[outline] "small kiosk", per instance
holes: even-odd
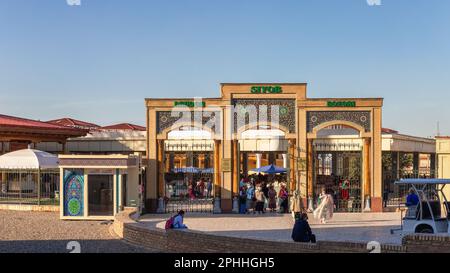
[[[59,155],[60,171],[60,219],[77,220],[77,219],[84,220],[88,219],[93,220],[109,220],[113,219],[115,215],[125,207],[137,207],[140,212],[142,193],[142,184],[140,178],[140,157],[132,155]]]

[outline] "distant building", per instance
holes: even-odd
[[[393,184],[401,178],[434,178],[437,176],[436,171],[436,139],[419,137],[402,134],[395,130],[384,128],[382,130],[382,171],[383,195],[384,207],[396,207],[400,204],[405,202],[405,197],[409,189],[406,187],[400,187]]]
[[[438,164],[438,178],[450,179],[450,136],[439,136],[436,138],[437,166]],[[445,194],[447,198],[450,197],[450,187],[446,186]]]
[[[32,148],[36,148],[36,146],[43,142],[51,142],[55,143],[60,147],[58,152],[63,153],[67,147],[67,140],[70,138],[74,138],[84,136],[89,132],[86,129],[63,126],[46,122],[11,116],[5,115],[0,115],[0,154],[5,154],[5,153],[27,148],[29,146]]]
[[[62,118],[60,119],[48,121],[46,122],[58,125],[72,128],[88,130],[92,130],[100,128],[101,126],[95,124],[82,121],[70,118]]]
[[[146,152],[146,128],[138,125],[127,123],[122,123],[101,127],[95,124],[68,118],[64,118],[48,122],[59,124],[69,127],[90,128],[88,133],[82,137],[70,138],[67,142],[67,147],[68,153],[73,154],[98,155],[121,154],[125,155],[132,154],[145,156]],[[62,147],[59,143],[53,142],[38,143],[37,148],[44,151],[55,153],[60,153]]]

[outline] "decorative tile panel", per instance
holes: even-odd
[[[192,125],[195,120],[202,120],[202,125],[207,125],[211,126],[212,131],[217,134],[221,134],[219,125],[216,129],[216,118],[220,118],[220,111],[200,111],[196,112],[192,111],[190,112],[190,116],[184,117],[180,112],[180,116],[172,116],[172,111],[160,111],[156,113],[157,117],[156,116],[157,122],[157,132],[160,133],[166,129],[177,125],[177,123],[181,123],[186,121],[190,118]],[[194,115],[199,115],[200,117],[198,118]]]
[[[237,106],[242,106],[242,109],[252,109],[256,111],[256,113],[251,113],[256,115],[257,121],[263,123],[267,122],[271,122],[272,114],[272,107],[278,107],[278,124],[288,129],[289,133],[296,133],[296,104],[294,99],[234,99],[232,103],[236,110],[240,108]],[[248,125],[250,122],[249,118],[250,114],[242,115],[238,115],[237,111],[235,111],[234,116],[234,129],[236,133],[239,130],[238,125]]]
[[[307,131],[310,132],[316,127],[326,122],[335,121],[345,121],[354,123],[359,125],[363,127],[367,133],[371,131],[371,118],[370,111],[308,111],[307,114]]]

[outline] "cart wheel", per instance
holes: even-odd
[[[419,225],[416,229],[416,233],[427,234],[432,234],[434,233],[433,228],[427,225]]]
[[[433,230],[431,229],[423,229],[419,232],[417,233],[429,234],[433,234]]]

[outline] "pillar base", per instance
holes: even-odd
[[[165,213],[165,207],[164,200],[162,197],[158,199],[158,207],[156,213]]]
[[[232,212],[235,213],[239,213],[239,201],[237,197],[234,197],[233,200],[233,205]]]
[[[369,197],[365,199],[365,205],[364,212],[371,212],[370,199],[370,197]]]
[[[217,197],[214,199],[214,203],[213,212],[215,214],[220,214],[222,213],[221,206],[221,201],[219,197]]]
[[[156,199],[147,199],[145,200],[144,211],[146,213],[156,213],[158,205],[158,200]]]
[[[313,198],[308,198],[308,207],[307,211],[311,213],[312,212],[314,211],[313,200]]]

